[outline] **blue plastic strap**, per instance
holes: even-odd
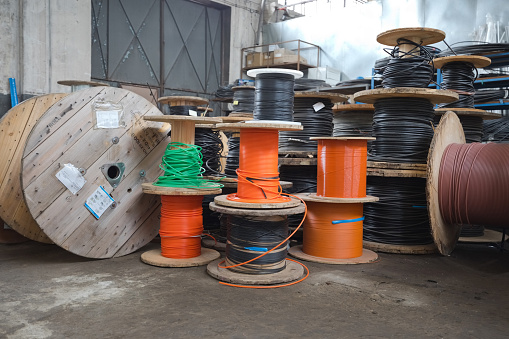
[[[254,251],[267,252],[268,250],[268,248],[254,247],[244,247],[245,249]]]
[[[13,107],[17,105],[18,104],[18,100],[16,87],[15,78],[9,78],[9,82],[11,95],[11,107]]]
[[[334,220],[333,219],[332,224],[334,224],[348,223],[362,221],[364,220],[364,215],[363,217],[354,219],[342,220]]]

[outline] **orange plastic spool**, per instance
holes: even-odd
[[[180,259],[193,258],[201,255],[201,235],[203,231],[202,204],[203,196],[174,196],[162,195],[161,200],[162,204],[161,211],[160,229],[159,233],[161,238],[161,255],[167,258]]]
[[[362,239],[363,231],[363,203],[339,204],[307,201],[308,209],[306,218],[304,222],[303,241],[303,252],[310,255],[323,258],[340,259],[347,259],[360,257],[363,253],[363,243]],[[340,222],[333,225],[332,221]]]
[[[291,201],[291,198],[280,195],[281,190],[279,182],[278,161],[278,130],[272,129],[250,128],[243,128],[240,132],[239,170],[237,168],[238,182],[237,192],[227,196],[228,200],[251,203],[279,203]]]
[[[366,179],[367,157],[367,139],[349,139],[345,140],[325,139],[318,139],[317,170],[317,196],[340,198],[362,198],[366,197]]]

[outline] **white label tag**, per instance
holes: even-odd
[[[104,212],[108,209],[115,200],[106,192],[102,186],[99,186],[93,194],[87,198],[85,205],[86,208],[93,214],[96,219],[99,219]]]
[[[197,111],[191,110],[188,111],[188,112],[190,116],[194,116],[197,117]]]
[[[114,111],[111,110],[107,111],[96,111],[97,127],[98,128],[119,128],[120,126],[118,111]]]
[[[56,176],[67,188],[74,195],[83,187],[86,182],[85,178],[83,176],[77,168],[71,164],[65,164],[63,168],[58,172],[57,172]]]
[[[321,102],[318,102],[314,104],[313,107],[315,112],[317,112],[326,106]]]

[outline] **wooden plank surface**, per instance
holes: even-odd
[[[13,229],[20,234],[32,240],[51,244],[51,240],[45,235],[32,217],[26,205],[21,186],[20,176],[21,174],[21,162],[24,148],[28,137],[34,125],[49,108],[67,95],[65,94],[47,94],[49,95],[37,96],[22,102],[7,112],[0,121],[0,162],[0,217]]]
[[[170,125],[166,123],[144,121],[144,115],[163,115],[157,108],[141,96],[123,89],[103,87],[97,87],[70,94],[46,112],[33,129],[23,155],[22,185],[28,208],[41,228],[52,241],[71,252],[88,258],[110,258],[132,253],[150,241],[157,234],[160,201],[157,196],[143,194],[141,183],[152,183],[162,172],[159,168],[160,160],[169,141],[168,133]],[[123,105],[126,127],[113,129],[97,129],[93,127],[93,104],[99,98]],[[85,170],[85,185],[74,195],[54,176],[66,163]],[[96,219],[84,206],[87,199],[101,185],[115,200],[116,206],[108,208],[100,218]],[[125,169],[121,180],[117,187],[112,187],[101,170],[101,166],[113,163],[124,163]]]

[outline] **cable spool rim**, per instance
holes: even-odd
[[[287,69],[273,68],[260,68],[256,69],[248,70],[247,75],[251,77],[256,77],[256,75],[261,74],[282,74],[293,75],[295,79],[302,78],[304,74],[300,71]]]
[[[421,45],[424,46],[435,43],[439,42],[445,39],[446,35],[444,31],[438,29],[423,27],[411,27],[407,28],[400,28],[396,29],[388,30],[382,33],[378,34],[376,39],[378,43],[389,46],[397,46],[397,40],[401,38],[405,38],[416,37],[421,39]]]
[[[345,136],[342,136],[338,137],[313,137],[309,139],[312,140],[344,140],[342,141],[351,140],[376,140],[376,138],[374,137],[355,137]]]
[[[354,94],[354,100],[368,104],[374,104],[378,99],[395,98],[418,98],[427,99],[434,104],[455,102],[459,99],[459,95],[454,92],[446,90],[442,90],[423,88],[416,88],[406,87],[404,88],[384,88],[360,91]]]
[[[209,102],[209,100],[204,98],[189,96],[166,96],[158,99],[158,101],[162,104],[167,104],[171,106],[183,106],[181,105],[190,106],[194,106],[207,105]]]
[[[483,56],[471,55],[456,55],[452,56],[449,56],[432,59],[436,69],[440,69],[446,64],[452,62],[465,62],[473,64],[477,68],[483,68],[489,66],[491,63],[491,59]]]
[[[348,101],[349,97],[345,95],[337,93],[318,92],[314,91],[301,91],[299,92],[295,92],[294,97],[295,98],[309,98],[324,99],[328,99],[333,103],[339,103]]]
[[[461,116],[475,116],[482,117],[484,121],[485,120],[491,120],[498,119],[502,117],[502,115],[498,113],[490,112],[481,109],[469,108],[436,108],[435,110],[435,114],[440,115],[444,115],[446,112],[451,111],[455,113],[456,115]]]
[[[360,113],[367,113],[365,112],[373,113],[374,111],[374,106],[371,104],[346,104],[342,105],[336,105],[333,109],[333,113],[339,113],[351,111],[357,111]]]
[[[317,196],[316,193],[300,193],[295,195],[305,201],[316,202],[331,203],[344,204],[359,203],[363,203],[376,202],[380,199],[377,197],[366,195],[366,197],[358,198],[339,198],[329,197]]]
[[[223,130],[228,130],[237,131],[244,128],[263,129],[289,130],[301,130],[304,128],[300,125],[283,124],[280,120],[276,123],[266,123],[258,121],[252,120],[251,119],[252,123],[245,122],[239,123],[220,123],[215,126]]]
[[[426,190],[428,209],[433,240],[440,253],[444,255],[449,255],[453,250],[459,238],[461,230],[461,226],[446,223],[443,219],[439,207],[438,180],[440,173],[440,166],[443,154],[448,145],[453,143],[462,144],[466,143],[462,125],[457,115],[453,112],[447,112],[441,119],[439,125],[435,128],[435,132],[429,150],[427,166],[427,177]]]

